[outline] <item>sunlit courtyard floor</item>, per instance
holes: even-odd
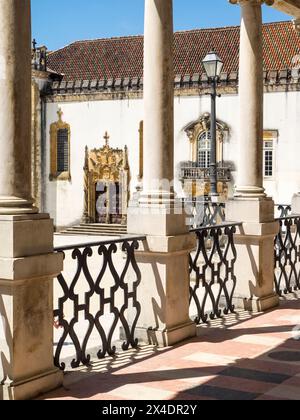
[[[171,348],[161,350],[148,346],[126,352],[115,357],[93,362],[91,367],[83,367],[75,371],[66,373],[63,387],[40,398],[46,400],[64,399],[69,400],[89,399],[94,400],[201,400],[205,399],[218,400],[300,400],[300,299],[292,296],[282,301],[280,308],[267,313],[254,316],[241,312],[213,322],[207,327],[198,327],[198,337]]]

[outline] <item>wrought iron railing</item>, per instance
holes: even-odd
[[[292,208],[291,205],[277,204],[275,206],[275,214],[277,211],[277,213],[276,217],[281,218],[290,216],[292,212]]]
[[[90,362],[91,356],[87,354],[90,340],[96,345],[99,360],[107,355],[113,356],[117,350],[113,343],[114,336],[117,332],[117,328],[121,327],[126,338],[122,346],[122,350],[126,350],[131,346],[136,349],[138,342],[135,338],[135,330],[141,311],[141,306],[137,299],[137,290],[141,280],[141,274],[135,258],[135,252],[139,247],[139,243],[146,238],[142,237],[132,237],[110,241],[69,246],[56,248],[55,252],[63,252],[65,257],[67,252],[71,252],[72,259],[77,261],[77,266],[74,271],[74,264],[58,276],[56,286],[59,297],[56,301],[54,312],[54,325],[60,336],[57,340],[54,359],[55,365],[65,371],[66,365],[62,360],[62,352],[65,347],[71,347],[75,350],[76,356],[71,362],[71,367],[75,368],[82,364],[87,366]],[[134,312],[129,324],[125,312],[129,310],[129,306]],[[121,254],[121,263],[116,264],[115,257]],[[83,318],[84,324],[79,327],[79,322]],[[130,270],[130,280],[126,277]],[[91,262],[94,257],[93,267]]]
[[[190,308],[191,314],[197,324],[204,323],[227,314],[234,312],[233,296],[236,286],[235,265],[237,258],[237,254],[234,240],[234,236],[240,223],[226,224],[210,227],[197,229],[193,231],[197,237],[197,248],[195,252],[190,255]]]
[[[209,201],[205,201],[197,199],[191,199],[187,198],[183,200],[184,208],[187,215],[188,223],[190,227],[196,229],[196,228],[212,226],[219,224],[225,223],[225,203],[213,203]]]
[[[196,165],[192,165],[191,163],[187,164],[183,163],[180,169],[180,179],[185,180],[197,180],[210,181],[210,174],[211,168],[203,168]],[[217,180],[224,182],[231,182],[231,168],[227,167],[217,167]]]
[[[275,255],[275,286],[277,294],[280,296],[291,293],[294,291],[300,290],[300,215],[298,216],[291,216],[278,219],[280,226],[280,230],[275,239],[274,249]]]

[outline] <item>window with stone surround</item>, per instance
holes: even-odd
[[[58,113],[58,121],[50,125],[50,131],[51,154],[50,159],[50,177],[49,177],[51,181],[71,181],[70,164],[70,126],[65,122],[63,122],[62,117],[63,114],[61,109],[59,109]]]

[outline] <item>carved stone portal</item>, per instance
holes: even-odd
[[[84,208],[83,223],[89,223],[120,224],[126,224],[127,220],[127,212],[129,197],[129,191],[130,175],[128,159],[128,149],[114,149],[109,146],[109,137],[107,132],[104,137],[105,141],[105,145],[100,149],[94,149],[90,151],[86,146],[85,154],[84,177]]]

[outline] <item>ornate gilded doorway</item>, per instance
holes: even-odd
[[[109,146],[109,137],[107,132],[104,137],[105,141],[105,145],[100,149],[94,149],[90,151],[86,146],[85,155],[84,178],[84,208],[83,223],[126,224],[127,220],[127,211],[129,196],[129,183],[130,179],[127,146],[124,150],[120,149],[114,149]]]

